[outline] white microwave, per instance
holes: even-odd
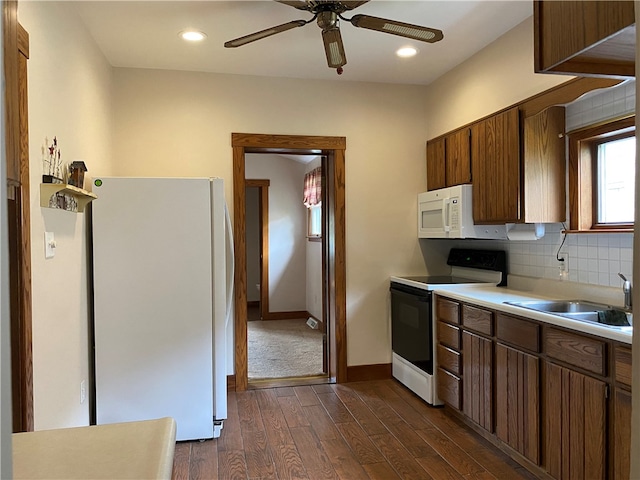
[[[474,225],[473,218],[472,185],[460,185],[426,192],[418,195],[418,238],[449,238],[453,239],[476,238],[506,239],[506,227],[502,225],[491,226],[487,225]]]

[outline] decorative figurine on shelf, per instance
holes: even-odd
[[[43,183],[64,183],[62,177],[63,173],[62,168],[61,152],[58,146],[57,137],[54,136],[53,143],[49,145],[49,140],[45,137],[45,144],[42,149],[43,159],[43,171],[47,173],[43,173]]]
[[[74,161],[68,166],[69,171],[68,182],[69,184],[82,189],[83,188],[84,174],[87,170],[85,163],[82,161]]]

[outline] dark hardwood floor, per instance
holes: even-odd
[[[531,479],[535,477],[474,432],[470,431],[441,408],[432,408],[393,379],[343,384],[289,387],[254,390],[229,394],[228,417],[220,438],[201,442],[179,442],[176,446],[173,479],[341,479],[348,480],[437,479]]]

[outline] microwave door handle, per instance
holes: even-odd
[[[450,223],[450,217],[449,213],[450,207],[450,199],[446,197],[443,201],[442,215],[443,217],[443,228],[445,232],[450,232],[451,228]]]

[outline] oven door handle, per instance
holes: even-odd
[[[421,302],[428,303],[431,301],[431,295],[423,296],[410,293],[406,292],[406,291],[391,287],[390,290],[392,294],[396,294],[401,296],[407,298]]]

